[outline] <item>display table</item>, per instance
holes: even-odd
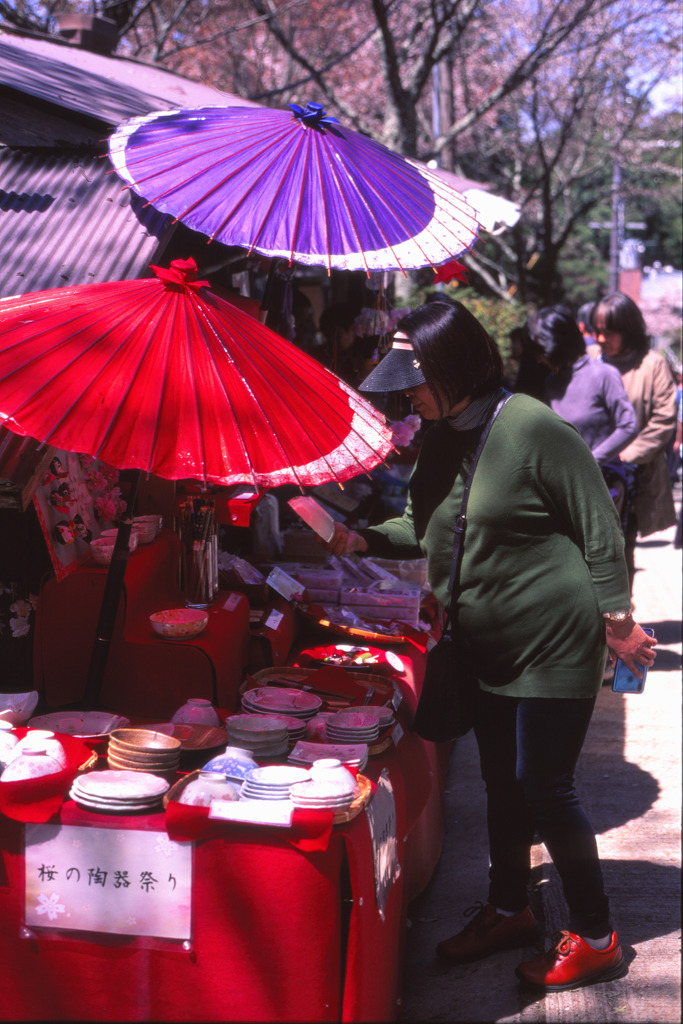
[[[67,826],[96,830],[114,830],[109,849],[125,834],[157,833],[161,849],[170,840],[192,850],[191,935],[186,941],[49,927],[26,926],[25,865],[26,826],[0,814],[0,955],[0,992],[5,1020],[391,1021],[398,1018],[407,906],[426,886],[438,859],[443,839],[443,791],[450,745],[426,743],[410,731],[424,673],[425,653],[418,644],[389,644],[400,700],[391,745],[371,758],[362,773],[379,787],[368,806],[349,822],[334,826],[317,846],[300,842],[287,829],[220,822],[193,837],[172,830],[172,814],[97,814],[66,800],[52,823],[68,837]],[[164,721],[190,696],[207,697],[220,708],[235,711],[246,668],[265,662],[280,666],[295,659],[298,651],[324,639],[333,643],[340,638],[307,629],[286,602],[268,609],[283,612],[280,620],[249,634],[249,605],[243,594],[221,594],[211,607],[208,629],[192,642],[163,640],[150,631],[149,612],[185,603],[176,581],[178,540],[166,530],[155,544],[139,549],[130,560],[102,692],[102,705],[137,720]],[[60,583],[46,581],[41,592],[36,633],[36,685],[51,708],[79,702],[92,648],[83,638],[94,633],[107,570],[84,566]],[[389,851],[397,870],[380,886]]]
[[[100,704],[125,715],[167,718],[189,697],[202,697],[227,708],[234,707],[249,655],[249,604],[242,594],[220,592],[209,609],[209,624],[203,633],[189,641],[167,640],[152,631],[148,615],[161,609],[184,606],[185,598],[177,583],[179,540],[174,532],[166,529],[152,544],[141,546],[130,556],[100,697]],[[49,707],[61,707],[82,700],[108,570],[93,563],[81,566],[62,581],[51,578],[42,583],[38,604],[34,652],[35,686]]]
[[[42,929],[24,930],[24,825],[0,816],[4,877],[0,878],[0,992],[5,1020],[364,1021],[397,1019],[406,908],[406,840],[427,798],[430,785],[420,741],[406,732],[386,752],[370,759],[363,773],[377,783],[381,776],[390,785],[395,814],[387,835],[373,844],[368,814],[365,810],[347,824],[334,826],[326,849],[308,852],[292,845],[283,829],[219,823],[213,837],[194,842],[192,888],[192,938],[186,943]],[[162,813],[125,816],[90,813],[68,800],[59,813],[59,824],[99,829],[164,831],[166,818]],[[392,841],[400,870],[385,894],[381,913],[375,888],[375,872],[384,856],[377,856],[377,842]]]

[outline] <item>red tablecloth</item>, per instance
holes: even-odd
[[[218,835],[195,842],[193,856],[193,935],[189,946],[147,938],[120,938],[38,930],[28,936],[22,931],[24,890],[23,825],[0,815],[0,844],[4,853],[0,867],[0,996],[5,1020],[354,1021],[391,1021],[397,1018],[407,903],[425,887],[439,856],[443,832],[442,794],[449,746],[426,743],[409,731],[424,669],[424,653],[408,644],[395,647],[405,666],[397,682],[403,698],[391,747],[371,759],[363,772],[376,782],[384,770],[393,790],[399,875],[390,888],[382,914],[376,900],[374,853],[367,813],[333,829],[325,849],[314,849],[317,842],[292,844],[276,828],[228,825]],[[136,644],[138,667],[143,649],[170,648],[175,660],[166,672],[148,671],[145,683],[125,679],[129,694],[138,690],[132,716],[162,718],[182,702],[175,695],[169,708],[158,706],[177,672],[182,649],[191,645],[145,643],[142,638]],[[164,830],[167,821],[163,813],[129,817],[92,814],[67,800],[57,819],[63,824],[122,829]],[[60,686],[68,682],[66,651],[60,647],[58,634],[46,635],[44,620],[39,661],[52,657],[58,660]],[[153,598],[159,579],[152,586],[139,561],[140,585],[133,587],[140,625],[146,600]],[[217,644],[231,643],[226,618],[216,631]],[[181,695],[209,696],[222,707],[231,707],[221,694],[192,692]],[[113,709],[126,713],[117,700]]]
[[[407,794],[413,794],[408,816],[408,830],[405,839],[405,897],[408,902],[416,897],[426,886],[438,862],[442,847],[444,831],[444,790],[451,750],[451,743],[436,744],[425,741],[410,731],[424,675],[426,653],[417,645],[410,643],[393,644],[373,642],[373,647],[392,653],[392,665],[402,668],[392,677],[402,697],[398,712],[398,722],[406,735],[397,750]],[[321,643],[332,644],[346,641],[327,632],[317,631],[304,634],[293,648],[288,659],[289,664],[296,664],[301,651]],[[378,677],[384,683],[388,678],[383,667]],[[373,672],[371,665],[363,671]]]
[[[409,737],[370,764],[364,773],[376,778],[384,768],[394,789],[400,874],[390,889],[382,917],[375,896],[373,852],[368,820],[364,812],[347,824],[334,827],[326,851],[306,852],[294,848],[273,829],[226,825],[223,835],[196,843],[194,851],[192,948],[148,938],[118,939],[96,935],[37,932],[22,938],[24,871],[21,824],[0,817],[4,875],[0,880],[0,993],[4,1019],[11,1020],[356,1021],[395,1020],[401,987],[400,968],[406,909],[403,851],[412,816],[424,796],[421,783],[404,786],[402,761],[415,755]],[[165,815],[109,816],[89,813],[68,800],[59,815],[62,825],[164,830]],[[422,773],[415,764],[415,780]]]
[[[221,592],[209,608],[209,623],[204,632],[190,641],[168,640],[153,632],[148,615],[165,608],[184,606],[185,598],[176,581],[180,542],[174,532],[166,529],[153,544],[139,546],[127,565],[122,596],[100,697],[101,705],[128,716],[169,717],[189,697],[203,697],[233,709],[248,660],[250,638],[248,601],[242,594]],[[49,580],[44,583],[39,598],[34,649],[35,685],[50,708],[79,703],[83,695],[108,570],[94,564],[80,568],[61,581]],[[224,606],[232,596],[230,610]]]

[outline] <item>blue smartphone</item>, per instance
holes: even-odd
[[[629,670],[619,658],[616,663],[612,686],[613,691],[623,693],[642,693],[644,689],[647,673],[647,667],[641,667],[642,674],[642,678],[638,679],[630,669]],[[654,631],[650,628],[643,627],[643,631],[650,636],[654,636]]]

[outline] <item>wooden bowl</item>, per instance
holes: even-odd
[[[108,750],[108,754],[114,755],[120,760],[129,760],[132,762],[143,764],[148,763],[177,763],[180,755],[179,751],[163,751],[159,750],[151,751],[135,751],[120,747],[110,743]]]
[[[109,735],[109,742],[120,748],[133,752],[153,751],[157,753],[163,751],[179,751],[181,744],[180,739],[150,730],[130,728],[114,729]]]

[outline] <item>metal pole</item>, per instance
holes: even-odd
[[[612,180],[611,201],[612,216],[610,234],[610,264],[609,287],[610,292],[616,292],[619,287],[619,276],[621,204],[620,190],[621,180],[621,167],[614,162]]]

